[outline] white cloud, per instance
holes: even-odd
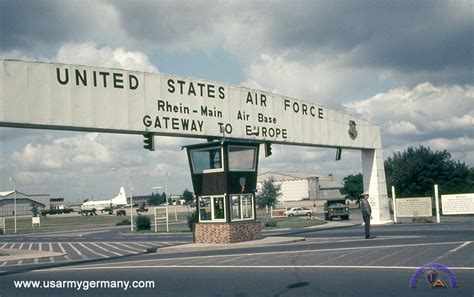
[[[247,67],[246,74],[246,80],[242,85],[253,88],[263,89],[276,93],[322,104],[330,106],[339,106],[346,98],[353,96],[350,91],[357,90],[370,89],[370,84],[379,80],[378,70],[366,68],[353,68],[344,66],[344,55],[329,57],[314,54],[310,56],[304,61],[292,60],[286,56],[275,56],[266,54],[262,54],[260,58],[254,61]]]
[[[158,70],[155,66],[151,64],[147,55],[138,51],[127,51],[122,48],[113,49],[109,47],[99,47],[94,43],[69,43],[62,45],[58,51],[56,59],[58,62],[76,64],[105,67],[123,68],[128,70],[132,70],[150,72],[158,72]]]
[[[346,108],[368,119],[379,123],[385,131],[394,134],[399,134],[403,131],[427,136],[431,133],[438,133],[456,135],[472,135],[474,108],[474,87],[469,85],[463,86],[456,85],[452,86],[435,86],[430,83],[422,83],[411,89],[404,87],[393,89],[386,93],[380,93],[368,99],[344,104]]]
[[[454,157],[470,164],[474,164],[474,120],[474,87],[470,85],[461,86],[457,85],[447,86],[436,86],[430,83],[422,83],[411,89],[404,87],[394,89],[384,93],[380,93],[370,98],[345,104],[345,107],[351,111],[380,124],[382,131],[382,137],[384,145],[389,153],[406,149],[409,146],[426,145],[435,150],[448,150]]]
[[[420,134],[420,132],[414,124],[410,122],[406,121],[401,121],[397,122],[389,121],[387,124],[387,129],[386,129],[389,134],[399,135],[402,134]]]
[[[77,166],[85,166],[93,164],[109,164],[113,158],[112,154],[109,148],[108,148],[98,141],[98,133],[90,133],[68,138],[61,138],[53,140],[50,144],[41,144],[29,143],[19,152],[14,152],[11,159],[23,168],[28,169],[50,170],[59,169],[66,169]]]
[[[156,151],[150,152],[142,148],[142,135],[109,134],[99,133],[48,132],[38,130],[32,130],[27,133],[25,137],[18,137],[16,141],[25,145],[10,148],[5,147],[0,154],[6,154],[8,150],[13,149],[12,153],[5,157],[0,174],[0,188],[8,188],[8,175],[14,175],[17,179],[18,184],[25,193],[37,193],[42,192],[72,198],[96,196],[101,192],[105,196],[114,194],[120,185],[128,185],[128,170],[111,171],[119,164],[129,169],[133,177],[133,186],[136,194],[147,194],[151,192],[153,186],[163,186],[164,192],[164,179],[168,171],[172,174],[168,181],[168,188],[173,193],[179,193],[186,187],[190,188],[191,181],[189,177],[188,163],[185,151],[180,150],[181,146],[194,142],[183,138],[167,137],[155,137]]]

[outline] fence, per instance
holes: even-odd
[[[281,218],[286,217],[286,209],[284,208],[277,209],[273,209],[273,207],[271,207],[271,213],[270,211],[271,218],[277,217],[275,218]]]

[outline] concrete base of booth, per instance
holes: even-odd
[[[247,221],[245,222],[221,223],[198,223],[195,225],[194,238],[195,243],[216,243],[220,244],[225,243],[233,243],[254,240],[261,239],[261,233],[262,227],[260,221]]]

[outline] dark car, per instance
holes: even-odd
[[[345,200],[328,200],[324,205],[324,214],[325,220],[333,220],[334,217],[340,217],[342,221],[343,220],[348,220],[349,218],[349,207],[345,204]]]

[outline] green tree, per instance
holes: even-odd
[[[136,229],[137,231],[146,230],[150,230],[151,228],[151,221],[149,217],[144,215],[142,216],[138,216],[136,220]]]
[[[151,205],[160,205],[164,203],[165,203],[165,196],[162,194],[157,193],[153,193],[150,196],[149,200],[148,198],[148,204]]]
[[[363,192],[363,177],[361,173],[358,173],[360,174],[346,176],[343,180],[344,187],[340,190],[340,191],[343,196],[344,194],[346,199],[355,200],[356,200],[358,203],[361,198],[361,196]]]
[[[422,196],[432,196],[434,184],[438,184],[442,194],[469,192],[474,192],[474,177],[472,169],[467,166],[463,163],[451,159],[451,154],[445,150],[433,152],[429,147],[421,146],[417,148],[410,147],[404,151],[395,153],[385,161],[385,165],[388,193],[391,193],[390,186],[395,186],[397,193],[397,197]]]
[[[262,187],[260,191],[257,195],[256,203],[259,208],[265,208],[266,206],[270,207],[271,206],[275,207],[276,206],[278,202],[278,198],[281,194],[281,185],[276,185],[274,180],[275,179],[271,178],[269,180],[263,181]]]
[[[38,207],[36,203],[32,203],[30,204],[31,208],[32,216],[35,217],[37,217],[39,212]]]
[[[187,205],[191,204],[194,198],[193,192],[189,191],[190,190],[186,189],[184,190],[182,195],[184,200],[185,200],[185,204]]]

